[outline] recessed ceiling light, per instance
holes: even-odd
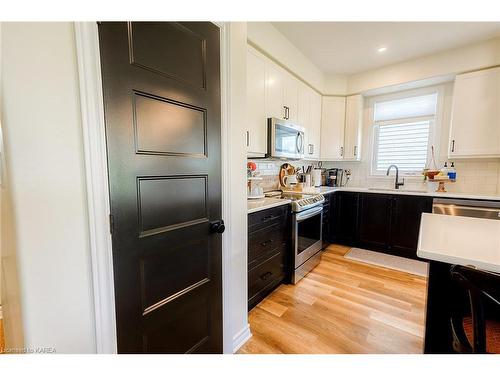
[[[385,52],[387,49],[387,47],[380,47],[376,50],[380,53]]]

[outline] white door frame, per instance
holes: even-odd
[[[97,22],[75,22],[75,32],[80,92],[87,192],[91,262],[95,316],[96,353],[117,353],[117,348],[114,286],[111,237],[109,229],[109,218],[110,210],[104,113],[98,31]],[[228,128],[229,102],[229,52],[228,27],[227,23],[215,23],[221,29],[221,115],[222,213],[227,229],[222,241],[223,333],[223,353],[233,353],[233,340],[229,317],[230,295],[229,291],[230,283],[231,258],[230,253],[231,246],[230,242],[231,220],[229,207],[230,203],[230,193],[229,189],[230,173],[228,158],[229,133]]]

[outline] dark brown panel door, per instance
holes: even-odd
[[[210,232],[210,223],[221,219],[220,92],[220,62],[219,29],[210,22],[176,23],[158,22],[110,23],[99,24],[99,30],[104,96],[111,208],[113,223],[113,249],[118,345],[118,352],[173,353],[221,353],[222,347],[221,234]]]

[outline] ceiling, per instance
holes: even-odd
[[[325,73],[352,74],[410,59],[435,53],[441,51],[500,36],[500,22],[346,22],[272,22],[274,26],[320,69]],[[376,51],[381,47],[388,48],[383,53]]]

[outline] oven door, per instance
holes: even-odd
[[[287,122],[271,118],[269,121],[269,137],[270,143],[268,152],[268,156],[273,157],[295,159],[299,159],[303,158],[304,150],[304,133],[303,128]]]
[[[295,270],[314,255],[322,249],[322,226],[323,206],[317,206],[302,212],[296,213],[294,216],[294,223],[293,232],[295,256]]]

